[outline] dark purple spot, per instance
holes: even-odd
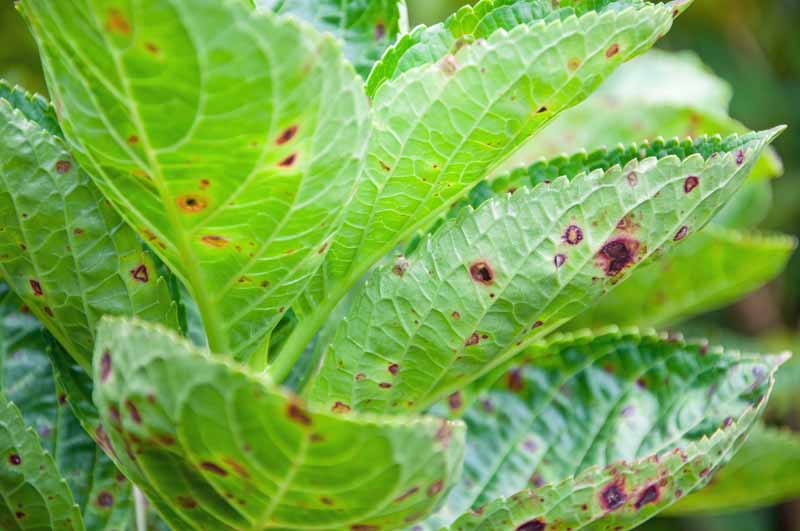
[[[106,382],[111,373],[112,365],[110,351],[106,350],[102,353],[101,364],[101,370],[100,374],[101,382]]]
[[[394,377],[399,371],[399,365],[395,363],[393,363],[389,365],[388,370]]]
[[[676,242],[681,240],[685,238],[689,232],[689,228],[686,226],[682,226],[676,234],[673,239]]]
[[[603,507],[608,511],[612,511],[622,506],[627,501],[628,497],[624,490],[624,486],[620,480],[617,480],[604,488],[600,495],[600,501]]]
[[[684,190],[687,194],[694,190],[699,184],[699,178],[696,176],[690,176],[685,179],[684,185]]]
[[[141,424],[142,420],[139,410],[133,402],[129,400],[125,400],[125,405],[133,421],[137,424]]]
[[[745,159],[745,155],[743,149],[739,149],[736,154],[736,163],[737,165],[741,165],[744,163]]]
[[[70,161],[64,160],[59,160],[56,164],[56,171],[60,174],[64,174],[68,173],[71,169],[72,165]]]
[[[279,166],[284,167],[289,167],[293,166],[296,161],[297,157],[297,153],[293,153],[284,159],[279,163]]]
[[[470,267],[470,275],[474,281],[487,285],[491,285],[494,280],[494,272],[490,265],[485,261],[475,261]]]
[[[98,506],[107,508],[112,506],[114,502],[114,497],[108,492],[104,491],[99,493],[96,499]]]
[[[285,144],[294,138],[298,130],[298,125],[292,125],[282,132],[276,141],[277,145],[281,145]]]
[[[639,248],[639,242],[634,239],[623,237],[619,237],[608,242],[602,247],[598,254],[599,261],[607,276],[615,276],[621,272],[635,261]]]
[[[382,40],[386,34],[386,28],[384,22],[379,22],[375,25],[374,36],[374,40],[378,41]]]
[[[211,462],[203,462],[200,467],[205,470],[220,476],[227,476],[228,472],[224,469],[216,464]]]
[[[707,477],[709,475],[710,471],[710,469],[708,468],[704,468],[700,473],[700,477],[703,478]]]
[[[149,275],[148,270],[145,264],[140,264],[139,266],[132,270],[130,272],[133,279],[140,282],[145,283],[149,282]]]
[[[546,529],[546,525],[544,521],[540,519],[536,519],[524,523],[517,527],[515,531],[543,531]]]
[[[545,483],[544,479],[540,474],[536,473],[534,474],[533,474],[529,480],[530,484],[537,488],[540,488],[545,485]]]
[[[563,266],[567,259],[566,255],[562,254],[557,254],[554,258],[554,264],[556,268],[559,268]]]
[[[448,404],[450,408],[454,410],[458,410],[462,406],[462,402],[461,393],[457,391],[448,396]]]
[[[563,235],[562,239],[567,243],[571,245],[576,245],[580,243],[584,238],[583,233],[581,228],[575,225],[570,225],[566,230]]]
[[[379,382],[379,387],[383,389],[388,389],[392,387],[392,384],[387,382],[381,382],[380,384]]]
[[[635,507],[637,510],[642,508],[645,505],[656,502],[659,498],[660,494],[659,487],[654,484],[649,486],[641,493],[639,497],[635,503]]]
[[[27,514],[21,511],[17,511],[16,513],[15,511],[15,517],[20,520],[25,518]]]
[[[29,282],[35,296],[42,296],[43,294],[43,290],[42,290],[40,282],[34,279],[30,279]]]
[[[726,428],[730,427],[733,423],[733,419],[732,417],[729,417],[725,418],[722,424],[722,428]]]
[[[10,454],[8,458],[9,463],[14,466],[18,466],[21,465],[22,461],[21,457],[17,454]]]
[[[507,387],[511,390],[515,392],[519,392],[523,390],[525,386],[524,381],[522,375],[521,369],[515,368],[508,372],[506,379],[507,383]]]

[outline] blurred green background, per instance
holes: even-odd
[[[785,176],[775,182],[774,207],[762,227],[800,236],[800,82],[800,0],[695,0],[695,4],[660,44],[662,48],[673,50],[692,49],[717,73],[730,82],[734,89],[732,115],[754,129],[763,129],[778,124],[788,124],[791,128],[779,138],[776,146],[786,166]],[[789,348],[800,352],[800,254],[796,254],[786,272],[779,279],[729,308],[715,313],[689,326],[689,330],[714,330],[713,335],[767,351]],[[15,11],[11,0],[4,0],[0,9],[0,77],[34,91],[46,93],[34,43]],[[722,517],[699,517],[688,519],[660,519],[644,527],[649,531],[800,531],[800,501],[761,511],[739,513]],[[411,24],[437,22],[466,2],[458,0],[408,0]],[[799,392],[777,413],[773,412],[771,421],[800,430]],[[799,363],[795,362],[793,371],[784,375],[783,386],[800,389],[800,382],[796,381]],[[755,492],[760,485],[750,485]]]

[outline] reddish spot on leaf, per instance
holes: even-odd
[[[567,259],[567,256],[563,254],[557,254],[554,258],[554,264],[556,268],[559,268],[563,266]]]
[[[431,484],[427,490],[428,496],[435,496],[440,493],[443,489],[444,485],[443,480],[438,480]]]
[[[335,413],[340,414],[347,413],[351,411],[351,407],[348,405],[340,401],[337,401],[332,407],[332,412]]]
[[[461,316],[459,312],[457,311],[453,311],[451,315],[454,320],[460,320]]]
[[[733,419],[732,417],[729,417],[725,418],[722,424],[722,428],[726,428],[730,427],[733,423]]]
[[[517,527],[515,531],[543,531],[546,529],[546,525],[544,521],[540,519],[536,519],[524,523]]]
[[[634,187],[638,185],[638,175],[634,172],[630,172],[626,177],[628,184],[632,187]]]
[[[694,190],[699,184],[699,178],[696,176],[690,176],[685,179],[684,184],[684,190],[687,194]]]
[[[366,375],[363,373],[359,373],[354,376],[356,381],[362,381],[366,379]]]
[[[387,382],[382,382],[378,384],[380,388],[384,389],[388,389],[392,387],[392,384]]]
[[[278,163],[280,167],[290,167],[294,165],[296,161],[298,156],[297,153],[293,153]]]
[[[105,27],[107,31],[121,36],[125,36],[131,34],[131,27],[129,22],[119,10],[115,8],[111,8],[108,12]]]
[[[660,496],[660,491],[658,485],[654,484],[645,488],[640,495],[635,503],[635,507],[637,510],[642,508],[645,505],[656,502]]]
[[[462,401],[461,392],[457,391],[448,396],[448,404],[451,409],[456,410],[460,409],[462,405]]]
[[[638,254],[640,244],[638,240],[626,237],[618,237],[609,241],[602,247],[597,256],[599,264],[605,271],[607,276],[615,276],[635,262]]]
[[[522,369],[516,368],[511,370],[507,373],[506,378],[507,387],[511,390],[515,392],[519,392],[524,390],[525,385],[521,370]]]
[[[297,423],[305,426],[309,426],[312,422],[311,418],[306,410],[297,402],[292,401],[288,404],[287,409],[287,414],[290,419]]]
[[[149,275],[148,270],[145,264],[140,264],[139,266],[132,270],[130,272],[133,279],[140,282],[145,283],[149,282]]]
[[[146,42],[145,45],[145,49],[150,53],[153,55],[157,55],[160,51],[159,47],[154,43],[152,42]]]
[[[180,209],[185,212],[194,213],[204,210],[208,205],[207,199],[203,196],[195,194],[187,194],[181,196],[176,199],[176,202]]]
[[[104,491],[99,493],[96,499],[98,506],[102,507],[107,508],[112,506],[114,502],[114,497],[108,492]]]
[[[229,242],[226,238],[216,235],[206,235],[201,238],[201,241],[205,244],[213,247],[222,248],[226,246]]]
[[[494,281],[495,275],[493,270],[487,261],[479,260],[470,265],[470,274],[473,280],[484,285],[491,285]]]
[[[21,457],[17,454],[12,454],[8,456],[8,461],[12,466],[17,466],[21,465],[22,461]]]
[[[612,511],[622,506],[627,501],[628,497],[624,488],[624,482],[618,479],[605,487],[600,494],[600,501],[605,510]]]
[[[607,49],[605,54],[606,58],[611,58],[618,54],[620,50],[620,48],[619,44],[615,43],[614,43]]]
[[[383,22],[379,22],[375,25],[374,36],[374,40],[378,41],[382,40],[386,34],[386,27]]]
[[[480,336],[476,333],[478,332],[473,332],[465,342],[465,346],[470,346],[478,344],[480,341]]]
[[[84,235],[84,230],[80,228],[75,228],[73,231],[74,235],[79,236],[81,236],[83,233]]]
[[[743,149],[739,149],[736,154],[736,163],[737,165],[741,165],[744,163],[745,159],[745,155]]]
[[[418,486],[414,486],[408,489],[402,494],[394,500],[395,503],[404,501],[415,494],[420,490]]]
[[[136,405],[130,400],[126,400],[125,405],[133,421],[137,424],[141,424],[142,418],[138,409]]]
[[[574,71],[578,69],[580,67],[581,63],[580,59],[576,58],[572,58],[568,60],[567,66],[570,71]]]
[[[285,144],[291,140],[295,137],[298,131],[298,125],[292,125],[282,132],[276,141],[276,144],[281,145]]]
[[[325,242],[320,248],[317,253],[321,255],[324,254],[328,247],[328,242]]]
[[[56,171],[60,174],[64,174],[68,173],[71,169],[72,165],[70,161],[66,160],[59,160],[56,164]]]
[[[228,472],[217,464],[210,462],[201,462],[201,468],[207,471],[220,476],[227,476]]]
[[[704,468],[700,473],[700,477],[703,478],[707,477],[709,475],[710,471],[710,469],[708,468]]]
[[[134,145],[138,144],[139,140],[139,137],[136,135],[130,135],[127,140],[128,144],[133,145]]]
[[[534,474],[533,474],[529,480],[530,484],[537,488],[544,486],[545,482],[543,478],[540,474],[536,473]]]
[[[564,241],[570,245],[577,245],[584,239],[583,233],[581,228],[575,225],[570,225],[565,231],[562,237],[563,241]]]
[[[111,351],[105,350],[102,355],[101,362],[101,370],[100,374],[101,382],[105,382],[110,375],[112,367],[112,362],[110,352]]]
[[[677,242],[683,239],[688,235],[689,229],[687,226],[682,226],[679,230],[674,237],[673,240]]]
[[[399,365],[395,363],[393,363],[389,365],[388,370],[394,377],[395,374],[396,376],[399,371]]]
[[[195,509],[198,505],[197,501],[193,498],[188,496],[177,496],[176,498],[181,508],[188,509]]]
[[[34,279],[30,279],[29,282],[35,296],[42,296],[43,294],[43,289],[42,291],[41,285],[38,281]]]
[[[366,524],[354,524],[350,526],[351,531],[379,531],[380,529],[378,526]]]

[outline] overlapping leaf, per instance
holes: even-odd
[[[368,280],[336,334],[308,396],[326,405],[342,402],[355,410],[395,411],[420,409],[509,359],[529,341],[575,317],[658,250],[668,250],[702,228],[745,179],[753,163],[780,129],[725,139],[709,138],[666,145],[657,157],[638,158],[638,150],[630,158],[617,161],[597,157],[597,169],[570,179],[565,176],[531,189],[520,189],[510,197],[492,198],[472,214],[468,211],[426,240],[412,257],[398,259],[394,267],[378,269]],[[554,175],[566,173],[557,167]]]
[[[0,98],[0,272],[13,289],[75,359],[87,369],[91,366],[95,322],[104,314],[128,314],[175,326],[175,313],[166,286],[155,271],[152,259],[144,249],[134,233],[111,207],[87,175],[76,163],[46,117],[48,112],[41,100],[21,96],[10,99],[20,106],[16,109],[5,98]],[[33,120],[42,120],[44,126]]]
[[[746,443],[726,467],[713,476],[708,486],[704,490],[681,501],[669,510],[669,514],[679,515],[705,513],[724,513],[769,506],[800,498],[800,482],[796,481],[800,473],[800,436],[791,432],[774,428],[761,427],[756,429]]]
[[[362,77],[366,79],[372,69],[373,63],[381,57],[384,51],[397,37],[407,24],[407,14],[404,0],[351,0],[344,2],[337,0],[256,0],[256,5],[262,9],[270,9],[282,14],[287,14],[306,20],[320,30],[332,33],[343,42],[345,55]]]
[[[62,2],[32,0],[19,4],[39,44],[51,92],[59,107],[65,132],[78,157],[118,209],[191,290],[203,316],[211,349],[245,357],[266,343],[266,337],[321,262],[356,183],[367,139],[366,100],[359,80],[333,40],[292,19],[254,10],[241,1],[193,0],[138,0],[121,4],[113,0]]]
[[[167,520],[175,528],[244,529],[260,530],[264,528],[338,530],[396,529],[419,519],[432,510],[456,478],[463,452],[463,425],[431,418],[341,417],[342,405],[325,411],[304,404],[235,365],[195,350],[190,344],[155,326],[117,319],[102,321],[95,362],[95,399],[117,455],[127,455],[127,468],[161,496],[180,519]]]
[[[0,393],[0,479],[0,529],[46,529],[56,531],[81,531],[85,529],[79,508],[75,503],[67,483],[61,477],[51,456],[43,450],[35,433],[26,427],[19,410]]]
[[[437,63],[413,68],[379,88],[372,99],[373,130],[364,177],[323,267],[296,308],[304,320],[284,348],[286,364],[277,365],[272,374],[281,379],[335,304],[370,267],[400,242],[429,225],[515,149],[559,113],[584,99],[620,64],[646,50],[670,28],[674,15],[689,3],[628,6],[622,10],[610,8],[550,21],[541,20],[506,31],[501,29],[440,59]]]
[[[765,404],[773,383],[775,371],[785,356],[746,355],[654,335],[612,331],[595,335],[563,336],[536,346],[465,413],[469,439],[464,475],[441,512],[426,523],[430,530],[449,524],[462,513],[472,509],[476,512],[459,519],[450,529],[510,530],[631,529],[708,482],[716,470],[739,448]]]
[[[35,431],[43,448],[53,456],[60,474],[64,477],[81,512],[87,529],[92,531],[125,529],[132,515],[131,486],[84,430],[67,405],[67,395],[55,382],[46,350],[48,346],[40,323],[31,315],[21,310],[22,302],[3,283],[0,287],[0,334],[2,338],[0,388],[4,395],[20,409],[26,425]]]

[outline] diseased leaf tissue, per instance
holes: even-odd
[[[722,228],[720,211],[737,201],[739,188],[778,171],[770,145],[782,128],[751,132],[725,116],[718,131],[669,140],[601,126],[611,110],[591,94],[658,62],[674,64],[707,83],[721,82],[683,56],[647,52],[692,2],[631,0],[482,0],[435,26],[405,30],[405,3],[391,0],[249,2],[245,0],[19,0],[17,7],[37,40],[52,102],[0,83],[0,272],[3,277],[0,424],[0,529],[94,530],[163,525],[176,530],[326,530],[331,531],[632,529],[702,487],[742,446],[764,410],[783,356],[748,354],[652,332],[596,325],[669,323],[728,302],[776,276],[795,247],[793,239]],[[528,160],[515,169],[501,166],[511,154],[569,142],[563,131],[576,127],[607,148]],[[706,277],[681,274],[707,252],[733,260],[743,246],[753,259],[733,270],[708,261]],[[626,88],[625,111],[658,121]],[[577,318],[595,329],[554,333]],[[703,112],[706,99],[685,102]]]

